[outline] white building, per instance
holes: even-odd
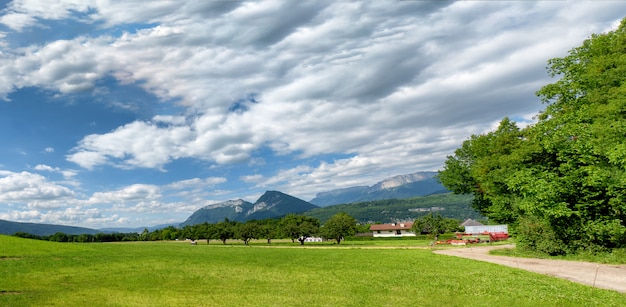
[[[370,231],[372,231],[374,237],[398,237],[411,236],[415,236],[415,233],[411,229],[414,222],[399,222],[401,223],[381,224],[374,224],[370,226]]]

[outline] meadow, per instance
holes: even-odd
[[[469,306],[626,306],[626,294],[594,288],[551,277],[487,263],[435,254],[423,242],[414,247],[416,241],[391,241],[388,245],[363,243],[339,245],[319,244],[302,246],[283,241],[270,246],[257,241],[249,247],[234,241],[226,245],[216,242],[202,242],[195,246],[182,242],[74,243],[60,243],[0,236],[0,306]]]

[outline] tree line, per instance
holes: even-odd
[[[254,220],[245,222],[232,221],[227,219],[217,223],[204,223],[193,225],[187,225],[181,228],[170,226],[152,231],[145,229],[140,233],[108,233],[86,234],[67,234],[59,232],[48,236],[40,236],[22,232],[15,233],[14,236],[59,242],[110,242],[135,241],[184,240],[207,240],[207,244],[212,240],[216,240],[226,244],[227,240],[236,239],[242,240],[246,245],[253,239],[265,239],[269,245],[273,239],[281,239],[288,238],[293,242],[297,241],[301,244],[305,243],[306,238],[313,237],[322,237],[340,243],[344,237],[351,236],[358,232],[369,232],[369,225],[358,225],[356,219],[345,213],[338,213],[321,225],[319,219],[303,215],[289,214],[279,219]]]
[[[504,118],[494,132],[472,136],[446,160],[444,169],[439,173],[439,179],[449,190],[462,194],[474,194],[472,206],[492,222],[509,224],[516,233],[518,246],[552,255],[577,253],[584,250],[604,252],[626,247],[626,17],[617,30],[598,35],[593,35],[580,46],[571,50],[567,56],[548,60],[549,75],[560,78],[556,82],[543,87],[536,93],[547,106],[538,116],[536,123],[521,129],[510,118]]]

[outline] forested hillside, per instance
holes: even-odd
[[[412,221],[431,212],[439,213],[441,216],[462,220],[467,218],[478,219],[483,217],[471,207],[473,195],[458,195],[450,193],[404,199],[393,199],[362,202],[347,204],[337,205],[313,209],[302,214],[319,219],[323,223],[337,213],[344,212],[353,217],[359,222],[363,223],[378,222],[384,223],[396,221]]]

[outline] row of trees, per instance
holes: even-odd
[[[536,93],[547,106],[539,115],[537,123],[520,130],[512,120],[504,118],[496,131],[481,135],[472,135],[445,163],[445,167],[439,174],[440,181],[449,189],[460,194],[470,193],[474,195],[473,207],[494,222],[510,224],[517,233],[519,246],[550,254],[576,253],[581,250],[609,250],[626,246],[626,18],[616,31],[592,36],[579,47],[572,49],[566,57],[550,59],[548,68],[551,77],[560,76],[559,80],[542,88]]]
[[[60,242],[102,242],[125,241],[148,241],[186,239],[199,240],[218,240],[224,243],[230,239],[241,239],[246,245],[253,239],[265,239],[269,245],[272,239],[289,238],[295,243],[297,239],[302,245],[308,237],[318,236],[333,240],[339,244],[344,237],[354,235],[357,231],[364,232],[369,231],[369,225],[357,225],[357,221],[352,217],[344,213],[339,213],[331,217],[322,227],[318,219],[302,215],[290,214],[280,219],[253,220],[243,223],[226,219],[221,222],[212,224],[206,223],[186,226],[182,228],[171,226],[150,232],[146,229],[141,233],[82,234],[78,235],[59,233],[49,236],[38,236],[25,233],[15,233],[16,236]]]
[[[143,240],[140,233],[108,233],[86,234],[69,234],[58,232],[52,235],[43,235],[45,236],[36,235],[25,232],[17,232],[12,235],[19,237],[49,241],[60,242],[78,242],[82,243],[91,242],[109,242],[132,241],[139,241]]]

